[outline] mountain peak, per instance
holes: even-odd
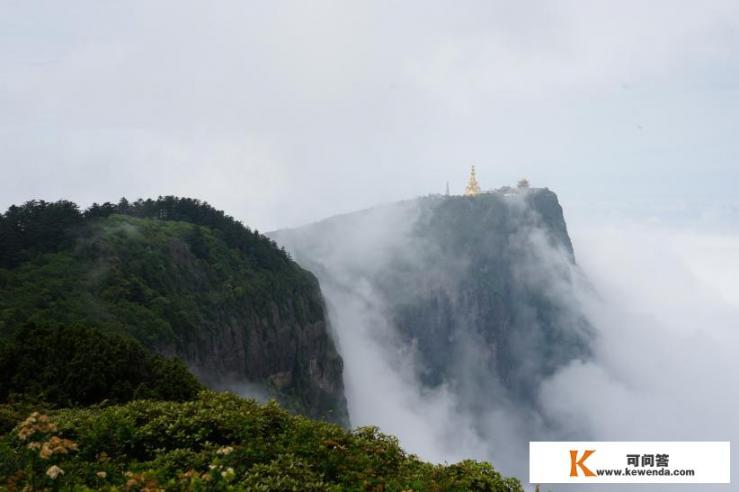
[[[325,294],[340,347],[344,347],[345,370],[349,377],[362,371],[350,357],[354,343],[359,352],[363,344],[388,344],[388,351],[412,356],[414,376],[426,387],[446,386],[454,392],[461,408],[493,408],[503,400],[535,412],[535,397],[542,379],[573,360],[587,357],[590,352],[590,327],[574,299],[573,291],[578,273],[561,206],[555,193],[545,188],[504,188],[467,196],[431,195],[330,218],[301,228],[273,232],[271,236],[286,247],[297,261],[317,274]]]

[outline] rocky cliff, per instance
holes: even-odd
[[[271,233],[277,242],[285,245],[298,262],[317,274],[331,306],[341,346],[362,323],[389,356],[412,361],[418,382],[428,388],[447,387],[456,397],[457,407],[477,415],[490,411],[502,402],[509,402],[522,411],[536,412],[536,397],[542,380],[573,360],[588,357],[591,329],[572,295],[579,282],[573,249],[556,195],[547,189],[503,190],[472,196],[431,196],[340,216],[301,228]]]

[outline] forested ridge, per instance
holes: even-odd
[[[290,265],[290,260],[285,252],[277,248],[272,240],[248,228],[232,217],[204,202],[196,199],[166,196],[156,199],[138,200],[130,202],[124,198],[117,203],[94,204],[82,211],[77,204],[66,200],[51,202],[40,200],[29,201],[20,206],[12,205],[0,217],[0,267],[11,268],[40,254],[55,252],[71,246],[84,225],[88,225],[96,220],[118,214],[140,218],[170,221],[181,221],[211,228],[227,244],[247,256],[256,268],[276,269]]]
[[[155,353],[182,358],[201,381],[211,387],[222,388],[251,384],[264,396],[276,397],[292,411],[347,424],[340,359],[330,338],[318,282],[311,273],[299,267],[273,241],[204,202],[189,198],[161,197],[156,200],[96,204],[83,211],[73,203],[34,201],[7,209],[0,222],[0,339],[12,337],[27,327],[55,329],[76,328],[129,337]]]

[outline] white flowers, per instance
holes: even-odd
[[[68,439],[57,436],[49,436],[49,434],[57,431],[57,425],[50,421],[49,417],[38,412],[33,412],[27,419],[20,424],[18,432],[18,436],[21,441],[25,441],[34,438],[26,444],[26,448],[34,451],[38,450],[39,456],[43,459],[48,459],[56,454],[67,454],[77,450],[78,446],[75,442]]]
[[[76,443],[68,439],[64,439],[57,436],[53,436],[47,441],[42,444],[39,454],[42,459],[46,459],[55,454],[67,454],[71,451],[75,451],[79,448]]]
[[[27,440],[30,437],[37,433],[46,433],[55,432],[57,429],[55,424],[49,420],[49,417],[38,412],[33,412],[29,417],[20,424],[18,432],[18,437],[23,441]]]
[[[221,476],[226,480],[229,481],[235,477],[235,472],[233,468],[229,466],[226,470],[221,472]]]
[[[234,448],[230,446],[226,446],[221,448],[216,451],[216,454],[225,456],[233,452]]]
[[[63,475],[64,474],[64,470],[59,467],[55,465],[53,465],[46,471],[46,475],[50,477],[51,479],[55,480],[59,475]]]

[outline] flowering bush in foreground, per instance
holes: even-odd
[[[264,405],[229,394],[205,391],[193,402],[134,401],[120,406],[53,411],[49,416],[35,413],[0,439],[0,489],[100,489],[130,491],[180,490],[329,491],[357,490],[380,491],[483,491],[506,492],[523,491],[517,480],[503,477],[487,463],[467,461],[451,465],[432,465],[402,451],[395,438],[385,435],[370,427],[347,431],[338,426],[291,415],[272,403]]]

